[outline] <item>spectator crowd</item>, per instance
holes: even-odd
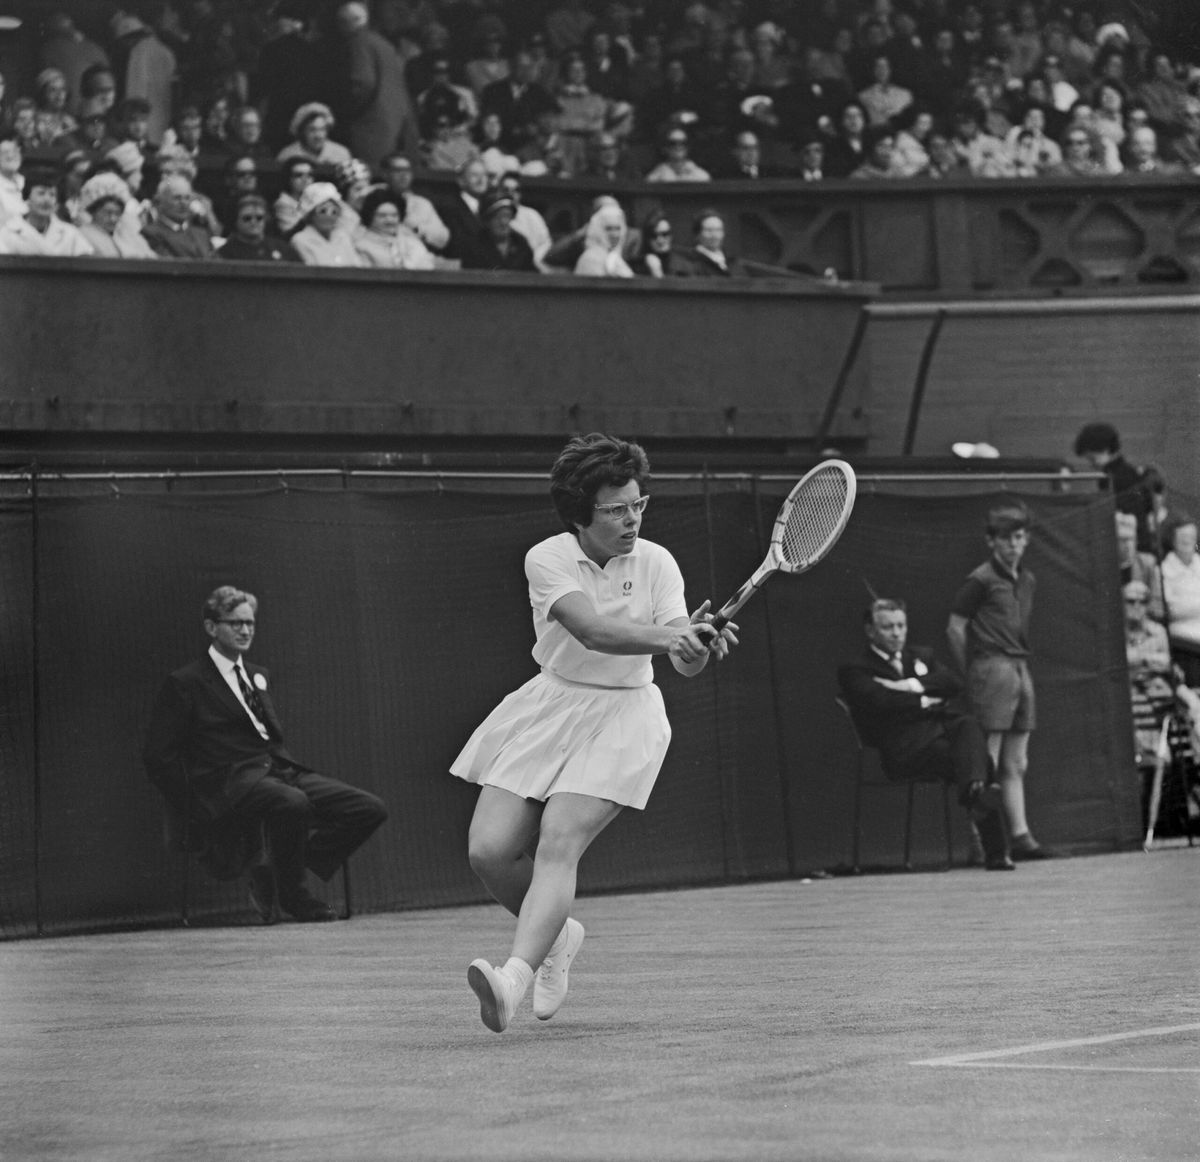
[[[570,270],[599,277],[731,276],[747,269],[724,249],[724,222],[715,210],[696,215],[691,239],[676,241],[663,215],[631,225],[615,196],[599,197],[581,230],[556,239],[521,190],[527,178],[614,183],[937,179],[1090,178],[1123,173],[1200,175],[1200,70],[1146,5],[1109,0],[658,0],[375,0],[129,0],[96,17],[96,5],[47,7],[22,92],[0,83],[0,253],[250,260],[400,269]],[[455,174],[453,195],[437,202],[414,192],[413,181],[429,170]]]

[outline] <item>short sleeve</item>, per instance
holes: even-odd
[[[525,571],[528,582],[530,602],[534,612],[549,620],[551,606],[567,593],[583,591],[576,564],[561,549],[561,544],[556,537],[536,545],[527,552],[525,560]]]
[[[951,612],[968,620],[973,618],[985,600],[987,592],[986,587],[978,577],[970,576],[956,594],[952,603]]]
[[[665,625],[681,617],[685,618],[689,616],[685,599],[684,580],[680,569],[673,556],[665,550],[660,550],[653,587],[654,623],[658,625]]]

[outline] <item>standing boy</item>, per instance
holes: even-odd
[[[1001,787],[1005,814],[1009,825],[1011,857],[1016,861],[1048,858],[1051,854],[1032,837],[1026,817],[1024,786],[1029,736],[1035,725],[1035,695],[1029,667],[1028,630],[1036,583],[1033,574],[1020,563],[1029,543],[1030,512],[1019,501],[1001,504],[988,511],[986,530],[990,558],[970,573],[954,600],[947,630],[950,650],[966,676],[968,698],[974,715],[987,734],[987,744]]]

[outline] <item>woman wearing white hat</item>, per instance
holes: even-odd
[[[86,219],[79,222],[79,230],[92,246],[97,257],[140,259],[155,259],[156,255],[138,229],[129,229],[125,221],[126,210],[132,200],[129,188],[121,178],[113,173],[101,172],[88,179],[80,189],[78,203]]]
[[[284,162],[293,157],[305,157],[315,165],[335,167],[346,164],[353,160],[350,150],[340,143],[330,140],[329,133],[336,123],[330,107],[320,102],[310,102],[298,107],[292,118],[288,128],[295,140],[280,151],[276,160]]]
[[[335,186],[326,182],[314,182],[303,191],[299,206],[302,226],[291,238],[292,244],[306,264],[322,266],[363,267],[366,263],[356,249],[352,236],[343,225],[343,201]]]

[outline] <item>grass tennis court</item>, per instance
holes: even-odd
[[[340,1160],[766,1160],[973,1162],[1185,1160],[1200,1156],[1200,849],[1171,848],[1024,865],[1009,875],[970,870],[764,884],[582,899],[574,912],[589,929],[565,1006],[551,1023],[536,1022],[526,1005],[504,1035],[487,1032],[464,976],[472,956],[503,960],[512,924],[497,906],[366,916],[331,925],[234,926],[100,935],[0,944],[0,1156],[5,1159]]]

